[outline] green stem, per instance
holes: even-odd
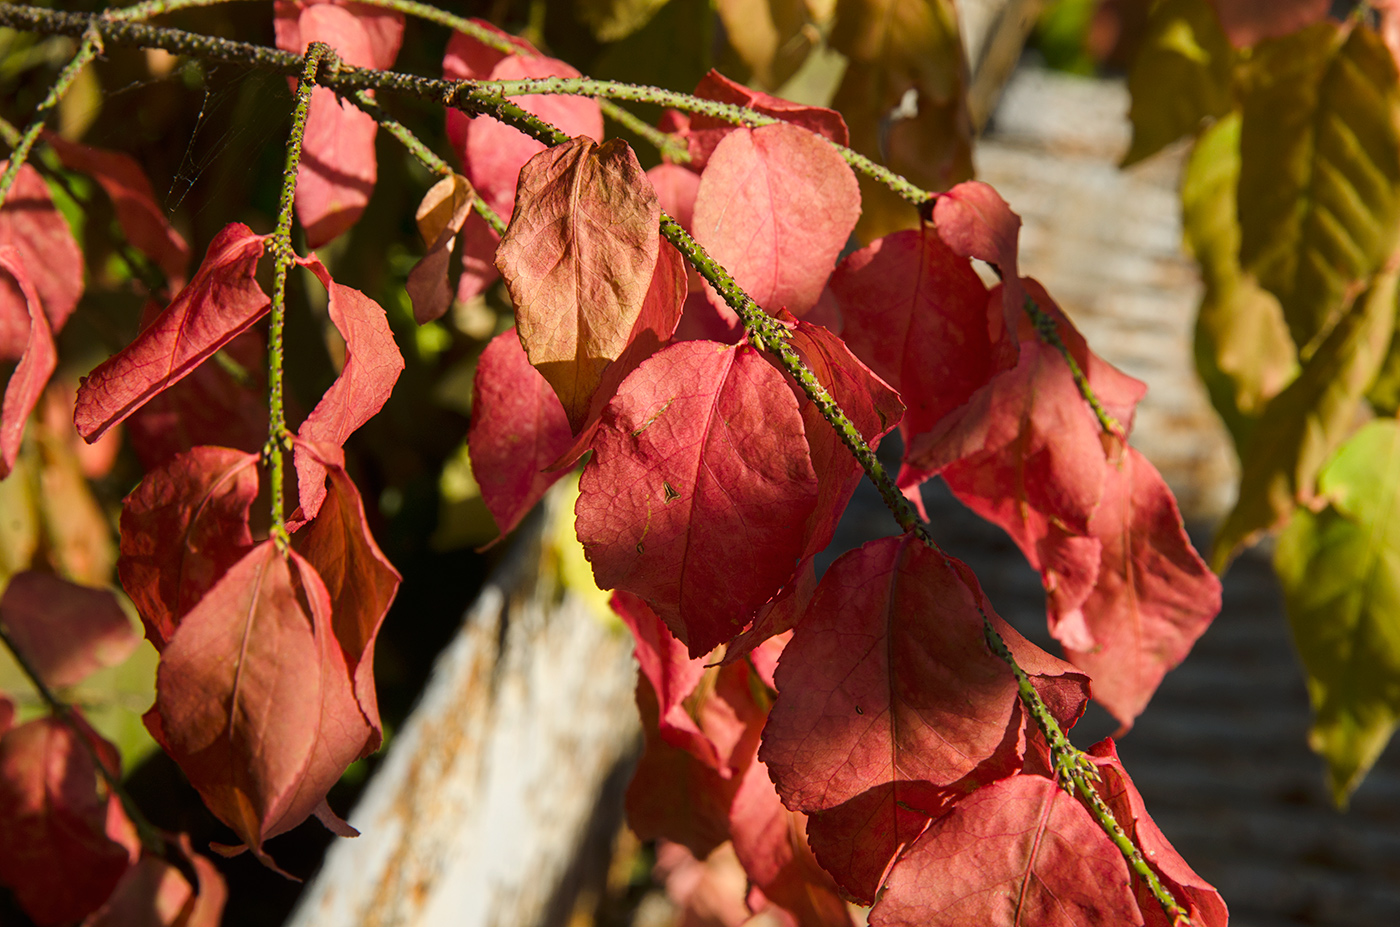
[[[673,163],[690,163],[691,157],[688,146],[681,140],[651,125],[630,111],[607,99],[597,99],[603,115],[646,140],[666,158]]]
[[[367,90],[359,90],[354,93],[353,103],[364,112],[374,118],[377,123],[398,141],[432,173],[439,175],[447,175],[452,173],[452,168],[441,158],[412,133],[412,131],[389,115],[383,109]]]
[[[298,86],[293,121],[287,145],[277,224],[270,240],[270,247],[275,257],[273,287],[271,299],[268,359],[269,399],[269,436],[263,452],[270,465],[271,477],[271,533],[280,548],[285,549],[289,542],[284,515],[284,450],[290,449],[291,434],[286,427],[283,390],[285,299],[286,276],[296,257],[291,242],[291,231],[296,187],[306,122],[322,61],[333,74],[339,59],[326,43],[312,42],[308,48]]]
[[[445,175],[452,173],[452,168],[432,151],[406,127],[388,115],[365,90],[355,92],[354,104],[373,118],[425,166],[431,173]],[[504,235],[506,225],[499,215],[478,196],[473,196],[472,207],[482,216],[498,235]]]
[[[1126,439],[1120,423],[1106,410],[1088,382],[1088,378],[1060,336],[1055,318],[1040,308],[1031,297],[1026,296],[1024,310],[1031,319],[1038,335],[1042,341],[1057,349],[1069,368],[1080,394],[1094,412],[1104,432]]]
[[[166,845],[158,830],[147,819],[123,785],[116,771],[110,769],[90,739],[85,725],[81,724],[72,707],[58,697],[48,686],[10,635],[4,624],[0,622],[0,640],[10,652],[18,666],[34,688],[51,713],[71,729],[90,755],[97,771],[109,791],[117,797],[124,811],[136,830],[141,843],[152,854],[163,857],[166,853]]]
[[[0,177],[0,206],[2,206],[32,148],[50,117],[85,66],[102,51],[103,46],[101,34],[95,23],[89,22],[83,30],[81,42],[74,56],[63,69],[36,111],[26,129],[13,146],[6,169]]]

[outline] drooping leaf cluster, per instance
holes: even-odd
[[[1383,2],[1342,22],[1327,18],[1328,4],[1301,0],[1272,9],[1233,0],[1167,0],[1156,4],[1132,74],[1134,142],[1127,161],[1140,159],[1183,137],[1195,137],[1181,188],[1186,239],[1200,264],[1206,288],[1195,332],[1198,367],[1241,455],[1239,497],[1217,533],[1213,558],[1217,570],[1263,534],[1285,530],[1275,558],[1316,713],[1310,743],[1329,763],[1334,798],[1342,805],[1386,744],[1399,716],[1396,637],[1400,611],[1383,591],[1397,579],[1387,548],[1386,520],[1396,517],[1392,496],[1358,469],[1360,447],[1374,448],[1382,423],[1357,430],[1368,418],[1394,418],[1400,341],[1396,336],[1400,163],[1400,84],[1397,80],[1396,5]],[[1343,532],[1339,526],[1357,517],[1361,486],[1369,489],[1365,535]],[[1382,456],[1363,467],[1380,480]]]
[[[488,342],[477,365],[468,449],[482,497],[503,534],[513,530],[552,484],[581,463],[576,530],[597,582],[636,638],[645,750],[627,797],[630,824],[693,882],[726,859],[745,873],[735,921],[762,910],[795,924],[850,924],[849,900],[870,906],[869,923],[1226,923],[1225,905],[1156,830],[1109,739],[1082,755],[1062,740],[1093,696],[1127,729],[1219,610],[1220,584],[1191,546],[1166,482],[1128,440],[1145,386],[1098,357],[1043,287],[1017,269],[1018,218],[989,186],[968,180],[967,114],[953,5],[942,0],[837,3],[832,41],[850,61],[833,109],[794,104],[709,73],[693,95],[778,121],[667,111],[660,124],[678,156],[645,171],[626,141],[604,139],[603,108],[586,96],[524,93],[511,99],[526,116],[449,109],[445,129],[459,169],[443,166],[415,215],[427,251],[407,279],[414,319],[427,324],[502,281],[516,324]],[[400,580],[371,535],[342,445],[384,405],[405,366],[382,307],[332,276],[334,249],[296,254],[286,236],[229,223],[194,270],[134,162],[54,138],[54,153],[106,190],[127,240],[169,279],[133,342],[89,373],[73,402],[77,433],[93,441],[125,422],[149,471],[122,505],[118,575],[162,661],[146,726],[236,838],[270,867],[265,841],[314,815],[337,833],[352,833],[324,802],[329,787],[383,738],[373,677],[375,639]],[[1383,575],[1392,563],[1386,513],[1358,500],[1392,497],[1393,434],[1374,423],[1343,447],[1363,401],[1385,414],[1395,295],[1389,122],[1395,65],[1377,32],[1295,2],[1284,19],[1172,0],[1158,4],[1140,68],[1167,67],[1191,92],[1151,104],[1152,82],[1135,76],[1136,158],[1210,121],[1187,176],[1188,229],[1208,279],[1200,341],[1245,459],[1247,491],[1223,531],[1225,553],[1306,503],[1279,547],[1285,578],[1333,562],[1332,575]],[[211,868],[174,834],[157,855],[118,801],[111,751],[72,710],[16,726],[0,701],[0,787],[16,793],[0,878],[11,887],[56,864],[100,874],[59,912],[47,891],[20,898],[33,917],[59,924],[160,896],[177,924],[217,920],[222,895]],[[17,362],[0,417],[0,460],[8,473],[57,361],[53,338],[81,297],[81,253],[39,174],[26,164],[0,213],[0,349]],[[998,618],[974,575],[901,514],[903,533],[846,552],[818,579],[814,565],[864,474],[918,506],[920,484],[938,475],[967,506],[1005,530],[1041,576],[1060,660],[1028,642]],[[375,101],[320,85],[308,90],[292,209],[311,250],[356,227],[377,184]],[[31,570],[10,580],[0,612],[17,649],[51,687],[62,687],[129,645],[109,596]],[[334,382],[294,430],[282,425],[279,334],[289,265],[318,280],[345,354]],[[369,3],[277,2],[277,46],[312,60],[328,45],[342,65],[390,69],[402,40],[402,17]],[[1312,671],[1324,744],[1353,753],[1352,780],[1393,724],[1384,705],[1356,718],[1372,669],[1355,675],[1320,633]],[[442,73],[469,83],[578,76],[572,66],[482,22],[449,40]],[[774,85],[795,68],[791,3],[716,4],[758,84]],[[1349,633],[1384,643],[1384,585],[1293,584],[1297,614],[1344,613]],[[920,211],[852,166],[849,145],[940,191]],[[600,37],[638,29],[659,4],[588,4]],[[869,452],[898,427],[905,453],[892,481]],[[228,361],[256,370],[269,317],[266,383],[227,380]],[[1313,118],[1269,122],[1261,116],[1296,91]],[[298,505],[265,523],[256,504],[287,493]],[[1239,339],[1257,335],[1273,354],[1239,349]],[[1230,43],[1257,43],[1246,64]]]

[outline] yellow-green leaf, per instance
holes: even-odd
[[[1378,414],[1393,417],[1400,411],[1400,332],[1393,334],[1390,346],[1380,371],[1367,393],[1367,399]]]
[[[1164,0],[1153,8],[1143,43],[1127,80],[1131,94],[1132,144],[1122,163],[1126,166],[1138,162],[1180,138],[1195,133],[1205,118],[1223,116],[1231,110],[1233,103],[1231,83],[1235,54],[1207,0]]]
[[[1239,196],[1242,265],[1279,298],[1299,353],[1305,360],[1319,347],[1363,281],[1379,270],[1394,249],[1400,212],[1400,136],[1397,132],[1400,97],[1394,60],[1379,36],[1366,25],[1345,26],[1324,22],[1282,38],[1261,43],[1242,71],[1243,118]]]
[[[1342,807],[1385,747],[1400,717],[1400,422],[1380,419],[1367,425],[1346,444],[1320,475],[1320,489],[1333,503],[1318,514],[1302,509],[1280,538],[1274,561],[1284,592],[1295,641],[1305,669],[1315,715],[1309,744],[1328,761],[1333,799]]]
[[[1236,112],[1225,117],[1201,134],[1186,165],[1182,187],[1183,221],[1186,243],[1199,262],[1205,289],[1195,329],[1196,365],[1214,405],[1235,441],[1237,450],[1242,450],[1263,407],[1297,375],[1296,353],[1277,300],[1240,269],[1238,261],[1239,233],[1235,197],[1239,171],[1240,115]]]
[[[1252,542],[1262,533],[1282,526],[1298,504],[1307,504],[1315,498],[1315,479],[1322,466],[1354,428],[1361,398],[1380,368],[1394,330],[1397,272],[1392,269],[1376,277],[1367,292],[1355,300],[1300,372],[1297,378],[1265,407],[1242,456],[1241,495],[1216,535],[1212,558],[1214,569],[1221,571],[1241,546]]]
[[[952,0],[839,0],[830,41],[850,62],[832,103],[849,125],[852,148],[883,163],[925,189],[943,190],[972,177],[970,120],[965,97],[963,52]],[[861,177],[862,214],[856,233],[866,242],[918,222],[916,210],[882,185]]]
[[[750,70],[754,81],[765,90],[775,90],[798,70],[818,40],[820,35],[810,19],[806,0],[715,0],[715,5],[730,44]]]
[[[575,9],[579,19],[588,25],[595,38],[603,42],[613,42],[630,35],[646,25],[667,0],[575,0]]]

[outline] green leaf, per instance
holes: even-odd
[[[1315,498],[1314,483],[1318,471],[1353,429],[1363,393],[1377,375],[1394,331],[1397,271],[1391,270],[1377,276],[1367,292],[1354,301],[1292,383],[1266,406],[1243,453],[1240,497],[1216,536],[1211,565],[1220,572],[1241,546],[1253,542],[1261,533],[1282,526],[1298,504],[1308,504]]]
[[[1370,422],[1345,445],[1320,475],[1320,489],[1333,503],[1318,514],[1302,509],[1280,538],[1274,561],[1284,591],[1290,622],[1306,674],[1315,716],[1310,735],[1310,746],[1328,761],[1333,799],[1342,807],[1385,747],[1400,717],[1400,423],[1390,419]]]
[[[1368,391],[1366,397],[1377,414],[1394,417],[1400,412],[1400,332],[1396,332],[1392,339],[1380,372]]]
[[[574,0],[577,17],[588,25],[595,38],[603,42],[617,41],[634,33],[647,24],[667,0]]]
[[[1239,232],[1235,199],[1239,170],[1240,115],[1233,112],[1205,131],[1198,140],[1187,163],[1182,184],[1183,222],[1186,243],[1198,260],[1205,288],[1195,330],[1196,365],[1213,403],[1240,450],[1246,447],[1255,422],[1266,404],[1297,375],[1296,353],[1277,300],[1238,266]]]
[[[1182,137],[1195,133],[1205,118],[1225,116],[1233,108],[1232,77],[1235,53],[1225,36],[1211,6],[1204,0],[1163,0],[1151,13],[1144,42],[1133,64],[1128,83],[1132,100],[1130,114],[1133,130],[1132,144],[1123,161],[1124,166],[1136,163]]]
[[[1280,39],[1260,43],[1242,71],[1243,118],[1239,196],[1242,265],[1280,299],[1290,330],[1304,360],[1320,347],[1353,295],[1394,251],[1400,211],[1400,147],[1396,119],[1400,104],[1395,62],[1379,36],[1365,25],[1345,26],[1325,21]]]

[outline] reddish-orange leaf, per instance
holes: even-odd
[[[1006,284],[1002,291],[1004,316],[1008,330],[1016,331],[1024,312],[1025,293],[1017,269],[1017,239],[1021,221],[993,188],[983,182],[969,181],[959,184],[940,196],[935,203],[933,218],[938,234],[954,253],[963,258],[975,258],[996,266]]]
[[[148,638],[158,650],[164,650],[182,619],[230,567],[245,555],[253,543],[248,524],[250,506],[258,492],[257,455],[224,448],[200,447],[178,456],[148,475],[124,502],[121,523],[121,554],[117,568],[123,586],[142,618]]]
[[[114,813],[108,800],[97,795],[97,771],[91,750],[68,723],[53,717],[43,717],[6,731],[0,739],[0,882],[9,887],[22,907],[40,927],[56,927],[79,920],[103,904],[133,860],[131,850],[109,830],[109,818],[125,822],[118,807]],[[106,754],[111,748],[88,729],[93,747]]]
[[[322,262],[314,255],[297,261],[312,271],[327,289],[329,297],[328,315],[345,342],[346,360],[339,376],[299,428],[298,435],[302,442],[316,442],[342,446],[351,434],[376,414],[384,405],[405,366],[382,307],[361,292],[333,281]],[[325,469],[298,447],[295,457],[303,519],[315,518],[325,494]]]
[[[1288,35],[1326,17],[1331,6],[1328,0],[1212,0],[1225,33],[1235,47],[1240,48],[1254,45],[1263,40]]]
[[[715,746],[700,729],[683,704],[695,690],[706,670],[706,658],[690,658],[684,644],[676,638],[643,600],[628,592],[613,592],[610,603],[615,612],[633,633],[635,641],[634,653],[641,674],[650,684],[657,710],[656,727],[661,740],[672,746],[689,752],[701,761],[718,769],[721,765]]]
[[[647,744],[628,792],[628,815],[633,828],[647,840],[658,837],[682,843],[702,858],[729,836],[729,810],[746,771],[754,761],[766,712],[757,699],[749,665],[743,661],[720,667],[705,667],[702,660],[687,663],[682,644],[672,639],[656,615],[636,596],[616,595],[613,605],[634,630],[644,671],[638,682],[637,697]],[[661,705],[650,678],[657,678],[665,687],[666,706]]]
[[[533,157],[521,172],[516,210],[500,246],[496,260],[514,301],[520,339],[532,363],[557,392],[575,434],[582,429],[605,368],[625,351],[653,279],[659,245],[657,198],[629,146],[617,139],[599,147],[590,138],[578,138]]]
[[[1143,799],[1123,767],[1111,737],[1093,746],[1088,750],[1102,778],[1099,790],[1118,822],[1141,850],[1145,858],[1179,904],[1186,909],[1193,925],[1201,927],[1226,927],[1229,918],[1226,906],[1216,889],[1195,873],[1165,837],[1147,812]],[[1164,912],[1141,877],[1134,873],[1133,884],[1146,927],[1171,927]]]
[[[84,922],[84,927],[219,927],[228,890],[223,877],[207,858],[194,852],[187,834],[165,835],[167,845],[185,860],[196,876],[197,886],[191,887],[182,869],[161,857],[145,855],[125,873],[105,905]]]
[[[674,218],[687,231],[691,231],[695,199],[699,188],[700,174],[686,166],[664,163],[647,170],[647,177],[654,189],[662,210]]]
[[[843,117],[835,110],[796,103],[751,89],[712,70],[696,86],[695,95],[702,98],[749,108],[812,131],[840,145],[849,145],[849,133]],[[687,138],[694,168],[699,171],[704,168],[719,141],[737,127],[716,118],[697,114],[692,116],[684,134]]]
[[[934,814],[919,811],[898,798],[911,791],[908,783],[892,782],[869,790],[831,809],[811,813],[807,818],[807,838],[813,854],[849,897],[863,904],[873,904],[892,861],[924,831]],[[932,795],[940,809],[952,805],[963,792]]]
[[[874,373],[898,390],[908,409],[901,429],[907,448],[915,435],[929,430],[985,384],[998,371],[1015,364],[1015,348],[1005,337],[999,314],[989,317],[987,290],[966,259],[953,253],[931,227],[894,233],[849,256],[831,277],[830,289],[841,306],[843,336],[851,351],[870,365]]]
[[[730,809],[730,829],[735,852],[749,877],[751,886],[761,894],[761,898],[786,910],[804,927],[851,927],[851,915],[832,878],[819,864],[808,846],[805,815],[785,809],[775,790],[766,766],[756,760],[746,771]],[[750,894],[750,907],[760,911],[758,896]]]
[[[326,87],[315,87],[306,123],[295,200],[297,218],[305,228],[308,247],[317,248],[348,230],[360,217],[377,181],[377,164],[374,144],[378,126],[373,118]],[[376,55],[370,36],[358,17],[345,7],[324,3],[302,7],[295,31],[298,44],[281,47],[303,54],[311,41],[321,41],[331,46],[345,64],[363,67],[376,67]]]
[[[718,144],[701,178],[694,211],[694,235],[713,258],[725,267],[761,307],[773,314],[783,307],[800,317],[815,305],[860,213],[860,196],[854,174],[827,141],[802,128],[782,124],[732,131]]]
[[[40,301],[40,297],[31,279],[21,250],[0,243],[0,287],[9,280],[20,293],[28,314],[28,330],[22,355],[6,386],[3,401],[0,405],[0,480],[9,475],[17,459],[26,424],[57,364],[56,350],[48,317]]]
[[[329,493],[316,518],[294,536],[295,548],[315,570],[329,593],[334,634],[339,641],[361,710],[374,732],[374,749],[379,745],[380,725],[373,673],[375,640],[402,578],[380,549],[369,531],[360,494],[344,468],[343,450],[335,446],[317,445],[306,448],[326,469],[329,479]]]
[[[1019,767],[1023,721],[1012,671],[985,645],[981,615],[985,612],[1063,723],[1072,724],[1082,710],[1088,682],[1070,666],[1037,649],[995,616],[970,571],[908,535],[871,542],[839,559],[824,576],[813,601],[783,653],[776,676],[779,696],[771,714],[761,752],[788,807],[810,813],[837,808],[872,790],[893,785],[870,814],[886,820],[874,830],[896,838],[882,848],[886,853],[915,835],[898,832],[907,810],[931,814],[942,811],[949,798]],[[860,884],[837,870],[837,882]]]
[[[127,240],[162,269],[173,293],[183,286],[189,259],[189,248],[182,236],[172,228],[162,209],[156,202],[150,183],[140,165],[126,154],[86,146],[69,141],[56,134],[45,132],[44,139],[67,168],[87,174],[97,181],[112,201],[117,220]]]
[[[361,676],[350,667],[340,632],[348,636],[363,633],[364,629],[348,627],[351,623],[367,617],[364,613],[339,616],[339,622],[333,622],[331,597],[315,568],[297,553],[290,554],[294,586],[304,607],[309,606],[310,621],[314,630],[320,686],[319,717],[307,766],[277,815],[269,817],[261,837],[262,841],[291,829],[314,815],[328,830],[339,836],[355,836],[359,834],[329,808],[325,797],[351,763],[376,751],[382,740],[372,680],[372,635],[360,655],[370,657],[370,664],[359,664],[369,685],[362,694],[357,686]],[[339,605],[348,606],[345,595],[352,591],[341,585]],[[372,722],[362,706],[362,695],[375,713]],[[382,590],[366,589],[371,594]],[[310,704],[304,709],[311,714]]]
[[[1093,537],[1102,543],[1099,569],[1093,589],[1079,607],[1051,615],[1052,630],[1065,645],[1068,658],[1092,675],[1094,696],[1127,728],[1144,708],[1166,672],[1178,665],[1221,609],[1221,584],[1190,544],[1172,493],[1154,466],[1134,448],[1127,447],[1120,462],[1109,467],[1104,494],[1090,524]]]
[[[236,374],[225,362],[202,363],[187,378],[150,399],[124,422],[133,448],[147,470],[161,465],[175,455],[203,445],[217,445],[252,452],[260,451],[268,435],[265,338],[258,329],[249,329],[223,346],[223,361],[231,361],[242,370]],[[148,302],[146,316],[152,320],[159,312],[158,306]],[[109,431],[97,444],[107,440],[117,432]]]
[[[460,122],[463,114],[454,111],[449,113],[449,138],[461,139],[457,144],[467,177],[489,206],[505,219],[511,218],[518,174],[522,167],[547,146],[512,127],[485,116]],[[450,51],[444,66],[445,75],[452,78],[471,77],[488,77],[492,80],[514,80],[551,77],[580,77],[579,72],[565,62],[541,56],[485,54],[464,51],[459,45],[459,54],[454,58]],[[511,100],[527,111],[547,121],[574,138],[584,136],[597,140],[603,139],[602,115],[596,101],[584,97],[552,95],[526,95]],[[493,58],[489,74],[471,73],[475,66]]]
[[[658,710],[656,696],[645,676],[638,679],[636,696],[644,734],[643,751],[626,794],[626,808],[629,825],[641,840],[666,839],[683,845],[702,859],[728,838],[728,817],[731,804],[741,782],[740,777],[724,775],[715,767],[696,758],[693,753],[667,743],[658,732]]]
[[[22,166],[0,212],[0,248],[13,248],[20,254],[17,263],[25,268],[52,331],[60,331],[83,293],[84,262],[82,253],[66,221],[55,207],[47,186],[36,170],[27,164]],[[0,275],[0,359],[18,359],[28,345],[29,315],[27,299],[17,284]],[[0,161],[0,172],[8,166],[8,161]]]
[[[154,737],[178,763],[210,809],[264,860],[261,844],[289,810],[310,767],[322,727],[322,714],[311,707],[323,705],[323,658],[327,655],[315,627],[314,609],[329,610],[324,587],[293,581],[292,565],[269,539],[251,550],[224,574],[186,616],[166,647],[157,676],[157,704],[145,717]]]
[[[76,585],[53,574],[25,571],[12,576],[0,600],[0,619],[14,643],[48,685],[60,687],[76,684],[96,669],[118,665],[127,658],[139,641],[112,591]]]
[[[660,350],[628,377],[604,413],[591,460],[581,479],[577,530],[600,587],[629,590],[646,600],[696,657],[734,636],[792,575],[805,545],[802,529],[816,504],[818,489],[796,400],[780,374],[751,347],[685,341]]]
[[[167,307],[129,346],[97,367],[80,385],[74,419],[80,434],[90,443],[155,395],[192,373],[199,365],[265,314],[271,303],[254,278],[257,264],[264,250],[265,239],[240,223],[231,223],[216,236],[192,280]]]
[[[467,437],[472,466],[486,504],[503,536],[511,531],[551,485],[564,475],[562,471],[545,472],[570,446],[573,438],[560,401],[543,377],[530,364],[513,327],[494,338],[480,356],[474,380],[473,414]]]
[[[404,26],[404,14],[392,10],[347,0],[277,0],[274,7],[275,11],[274,27],[277,47],[300,51],[307,44],[300,36],[300,14],[308,6],[325,3],[332,3],[352,13],[368,37],[373,62],[368,66],[383,70],[392,68],[401,45]]]
[[[477,80],[488,79],[496,65],[506,58],[508,54],[461,32],[454,32],[449,40],[443,62],[443,77],[450,80],[472,79]],[[468,134],[473,123],[467,115],[459,110],[451,109],[446,112],[446,132],[453,149],[464,161]],[[541,54],[529,42],[503,31],[493,24],[481,19],[472,19],[473,24],[492,33],[515,47],[515,54],[527,57],[537,57]]]
[[[452,295],[448,285],[449,264],[456,239],[470,213],[474,193],[464,177],[454,172],[431,187],[417,209],[416,218],[420,233],[428,247],[428,251],[409,273],[406,288],[412,302],[415,321],[420,325],[443,316],[451,305]]]
[[[980,789],[933,823],[891,871],[883,894],[870,913],[870,927],[901,927],[919,925],[958,927],[975,924],[991,927],[1110,927],[1142,923],[1123,856],[1083,806],[1051,779],[1018,774]]]

